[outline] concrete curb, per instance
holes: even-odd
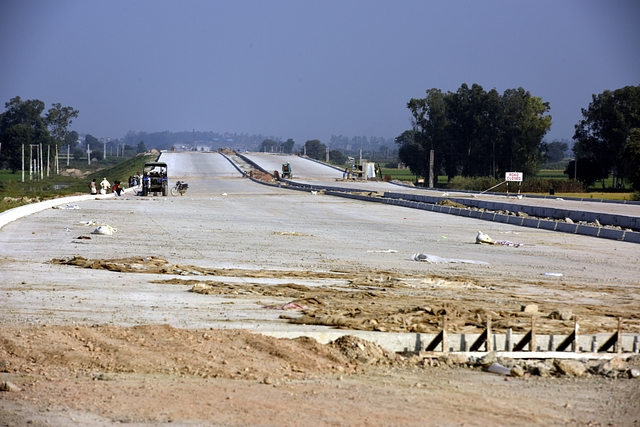
[[[552,221],[535,218],[518,217],[490,212],[484,212],[438,205],[431,202],[404,199],[399,197],[402,193],[393,193],[395,197],[387,197],[389,193],[385,193],[385,197],[381,198],[336,191],[330,191],[325,194],[371,202],[385,203],[391,205],[442,213],[465,217],[526,227],[543,229],[600,238],[623,241],[631,243],[640,243],[640,232],[622,230]],[[432,197],[437,202],[441,197]],[[420,198],[427,196],[416,196]]]
[[[90,200],[100,199],[115,198],[114,193],[103,195],[92,195],[70,196],[47,200],[41,202],[20,206],[0,213],[0,229],[7,224],[16,220],[41,211],[57,206]]]
[[[576,223],[580,221],[593,222],[597,220],[603,225],[617,226],[636,230],[640,230],[640,217],[634,217],[622,215],[615,215],[611,214],[549,207],[531,206],[514,203],[505,203],[497,201],[487,201],[475,199],[461,199],[453,197],[431,196],[412,194],[389,192],[385,192],[384,197],[389,198],[435,204],[445,199],[468,206],[495,211],[502,210],[516,212],[522,212],[535,217],[543,218],[550,217],[556,219],[561,219],[570,218]]]
[[[412,185],[408,185],[397,181],[390,181],[390,183],[401,187],[415,190],[428,191],[434,191],[443,192],[447,191],[452,193],[471,194],[475,194],[477,195],[482,194],[486,195],[507,196],[507,193],[503,192],[496,192],[464,190],[441,188],[437,188],[421,187]],[[589,202],[617,204],[640,205],[640,201],[620,200],[600,199],[573,197],[564,197],[563,195],[562,199],[568,201]],[[523,197],[537,199],[545,199],[554,200],[559,198],[559,196],[551,195],[539,195],[525,194]],[[513,191],[510,195],[514,195]]]
[[[0,213],[0,229],[9,223],[32,214],[46,210],[57,206],[91,200],[99,200],[112,198],[116,197],[114,193],[105,194],[69,196],[52,199],[13,208]],[[131,195],[137,195],[137,189],[133,188],[124,189],[123,193]]]

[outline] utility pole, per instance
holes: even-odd
[[[429,167],[429,188],[434,188],[434,150],[430,150]]]

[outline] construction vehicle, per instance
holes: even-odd
[[[168,187],[167,164],[159,162],[150,162],[144,164],[143,171],[141,196],[147,196],[152,194],[156,197],[159,193],[163,196],[168,196]]]
[[[292,177],[293,179],[291,166],[289,162],[288,162],[282,165],[282,178],[288,178],[291,179]]]

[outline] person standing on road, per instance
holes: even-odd
[[[120,196],[121,194],[122,189],[120,186],[120,181],[118,181],[116,180],[112,188],[112,192],[116,194],[116,196]]]
[[[90,182],[89,186],[90,190],[90,194],[94,195],[97,194],[97,187],[96,180],[95,178]]]
[[[111,185],[107,179],[106,177],[101,181],[100,186],[101,188],[100,193],[103,194],[107,194],[108,191],[111,186]]]

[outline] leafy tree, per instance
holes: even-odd
[[[631,181],[633,188],[636,192],[640,192],[640,128],[635,128],[631,133],[626,145],[625,152],[625,157],[627,161],[627,167],[628,175]]]
[[[320,142],[320,141],[316,139],[314,140],[309,140],[305,142],[306,155],[311,158],[318,160],[324,160],[326,157],[326,149],[327,149],[326,145]]]
[[[549,104],[544,102],[538,97],[534,97],[522,88],[506,90],[502,97],[505,106],[504,141],[501,159],[502,171],[515,170],[522,171],[526,174],[533,174],[538,170],[543,160],[543,148],[542,141],[544,136],[551,127],[551,116],[545,115],[550,109]]]
[[[549,162],[558,162],[563,160],[565,153],[568,149],[568,145],[566,142],[558,141],[552,141],[551,143],[547,143],[543,144],[544,146],[545,156]]]
[[[292,139],[290,138],[282,144],[282,145],[284,153],[288,153],[289,154],[293,153],[293,149],[295,144],[295,141]]]
[[[79,160],[83,157],[85,153],[82,149],[78,148],[76,148],[73,152],[73,156],[75,160]]]
[[[22,168],[22,152],[23,146],[26,153],[29,149],[29,145],[32,141],[33,129],[29,126],[25,124],[16,124],[11,126],[2,133],[2,153],[0,153],[7,162],[10,170],[15,173]]]
[[[137,153],[143,153],[147,151],[146,145],[145,145],[144,141],[140,141],[137,145],[136,150]]]
[[[443,165],[451,165],[452,174],[455,169],[455,161],[446,162],[445,156],[448,151],[446,147],[449,140],[447,129],[449,122],[448,107],[446,103],[444,94],[438,89],[428,89],[426,98],[420,99],[411,99],[407,105],[412,113],[412,119],[413,133],[404,133],[395,141],[400,144],[405,140],[411,144],[416,144],[420,147],[409,147],[403,151],[403,156],[410,155],[420,155],[419,160],[425,163],[421,166],[415,165],[411,168],[412,172],[422,176],[429,176],[430,149],[435,151],[434,167],[436,172],[442,169]],[[407,162],[404,158],[403,163],[408,165],[414,161]]]
[[[337,150],[330,150],[329,155],[330,160],[333,164],[340,165],[344,164],[348,161],[347,156],[344,155],[341,151]]]
[[[598,175],[603,179],[613,173],[616,184],[622,185],[627,174],[632,173],[628,169],[625,156],[627,143],[633,130],[640,127],[640,86],[628,86],[612,91],[607,90],[598,95],[592,95],[592,100],[587,109],[582,109],[582,119],[575,127],[573,152],[578,160],[578,174],[580,179],[581,165],[592,164],[598,169]]]
[[[70,145],[71,149],[73,149],[77,146],[78,142],[79,134],[75,131],[70,131],[66,136],[64,145]]]
[[[99,161],[103,159],[104,157],[102,150],[92,150],[91,154],[91,158]]]
[[[51,143],[52,141],[45,117],[42,116],[45,106],[43,102],[38,100],[28,100],[24,101],[19,97],[15,97],[5,104],[6,111],[0,114],[0,142],[2,145],[2,152],[0,152],[0,162],[6,162],[13,173],[22,168],[22,147],[24,144],[25,150],[29,150],[29,144],[41,144],[45,145]]]
[[[429,89],[425,98],[411,99],[407,106],[411,111],[413,132],[395,140],[400,146],[399,155],[402,161],[407,164],[414,173],[424,176],[428,175],[430,150],[434,150],[434,165],[436,173],[444,170],[450,179],[459,174],[466,176],[498,176],[509,170],[517,170],[529,174],[536,172],[543,160],[543,138],[551,126],[551,117],[547,115],[550,105],[521,88],[506,90],[502,96],[494,89],[487,92],[479,85],[475,84],[470,87],[464,83],[456,92],[443,93],[437,89]]]
[[[277,147],[280,145],[275,140],[269,139],[264,139],[260,147],[259,151],[262,152],[278,152]]]
[[[488,169],[482,167],[487,163],[481,160],[485,151],[482,146],[482,112],[482,105],[486,94],[480,85],[475,84],[470,88],[464,83],[456,93],[451,93],[446,97],[448,109],[449,124],[448,128],[449,136],[453,143],[450,149],[450,162],[455,162],[457,168],[463,176],[482,176],[490,174]],[[453,171],[451,167],[447,172],[450,179]]]
[[[424,161],[425,157],[425,150],[423,146],[416,141],[416,136],[419,132],[415,130],[407,130],[396,138],[396,142],[400,147],[398,153],[399,158],[410,170],[414,174],[418,176],[428,176],[428,170]]]
[[[85,142],[89,148],[90,147],[93,151],[93,149],[97,149],[97,148],[100,144],[99,140],[91,135],[89,134],[88,133],[85,137]]]
[[[68,128],[72,123],[72,119],[77,118],[79,113],[79,111],[68,106],[63,108],[60,103],[52,104],[52,108],[49,109],[46,117],[46,121],[51,135],[58,146],[64,144],[69,134]]]
[[[604,180],[606,177],[602,169],[598,164],[596,159],[584,157],[580,159],[577,164],[577,168],[575,159],[570,161],[565,169],[564,174],[568,175],[570,179],[576,179],[584,184],[585,188],[592,185],[597,181]],[[576,171],[577,173],[577,179],[576,176]]]

